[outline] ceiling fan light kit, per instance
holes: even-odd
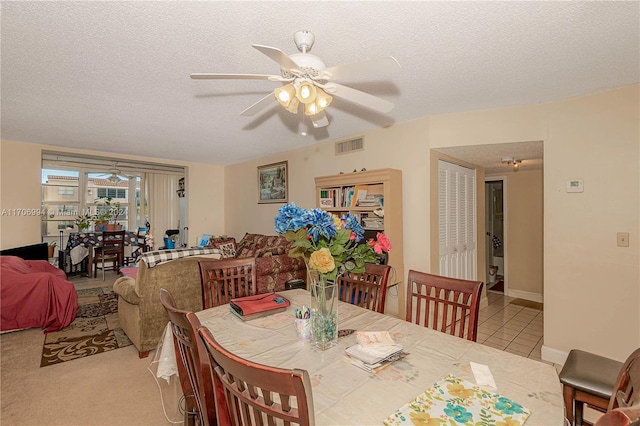
[[[314,34],[308,31],[299,31],[294,34],[294,42],[300,52],[289,56],[279,49],[267,46],[254,44],[253,47],[280,65],[282,75],[197,73],[191,74],[191,79],[259,79],[287,83],[240,113],[244,116],[251,116],[270,105],[274,98],[287,112],[298,114],[300,103],[304,104],[304,114],[310,116],[314,128],[326,127],[329,121],[323,112],[331,103],[334,96],[384,113],[388,112],[394,107],[393,103],[353,88],[332,82],[334,80],[378,77],[392,75],[401,69],[394,57],[383,57],[327,68],[323,61],[315,55],[309,54],[315,39]]]
[[[518,171],[522,162],[522,160],[518,160],[513,158],[514,157],[504,157],[501,159],[501,163],[509,165],[513,166],[512,167],[514,172]]]

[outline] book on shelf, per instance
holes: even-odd
[[[362,207],[375,207],[383,205],[383,195],[381,194],[367,194],[365,198],[361,199],[358,200],[358,205]]]
[[[368,189],[368,185],[357,185],[354,189],[354,195],[351,201],[350,207],[355,207],[359,204],[360,200],[365,200],[367,196]]]
[[[344,195],[343,202],[340,207],[349,207],[351,206],[354,193],[354,187],[346,187],[343,189]]]

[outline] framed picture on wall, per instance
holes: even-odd
[[[258,167],[258,188],[259,192],[258,203],[288,203],[288,161],[281,162],[265,165]]]

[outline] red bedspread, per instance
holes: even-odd
[[[70,324],[74,319],[78,308],[76,291],[74,285],[66,279],[66,273],[45,261],[27,261],[15,256],[0,256],[0,330],[4,331],[17,329],[37,327],[43,328],[45,332],[58,331]]]

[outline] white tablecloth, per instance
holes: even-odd
[[[435,331],[395,318],[343,303],[339,307],[339,328],[376,331],[388,330],[395,341],[411,354],[376,374],[366,372],[350,364],[344,355],[344,349],[355,343],[355,334],[340,338],[337,346],[322,352],[308,342],[297,338],[293,320],[293,309],[309,303],[309,293],[303,290],[291,290],[279,293],[291,300],[291,306],[284,312],[247,322],[240,320],[224,305],[196,313],[203,325],[209,328],[217,340],[230,351],[242,357],[258,362],[285,368],[300,368],[308,371],[311,378],[316,425],[358,425],[379,424],[392,413],[448,374],[476,383],[469,362],[488,365],[498,387],[486,390],[499,393],[531,410],[532,414],[526,422],[527,426],[564,425],[564,413],[562,393],[556,370],[553,366]],[[172,366],[159,366],[163,372]],[[173,349],[168,343],[164,348]]]

